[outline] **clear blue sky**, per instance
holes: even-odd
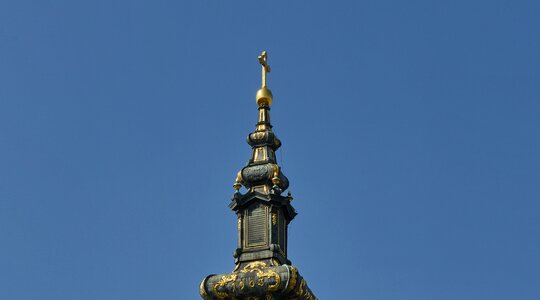
[[[235,173],[247,162],[251,151],[244,138],[253,130],[257,116],[254,95],[261,81],[257,55],[267,48],[272,69],[268,82],[275,96],[271,119],[283,145],[277,156],[290,181],[298,216],[290,226],[290,256],[320,299],[423,300],[540,299],[540,2],[536,1],[102,1],[0,1],[0,299],[27,300],[198,299],[198,284],[206,274],[232,271],[237,221],[228,207]]]

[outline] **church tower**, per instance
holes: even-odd
[[[306,282],[287,257],[287,247],[288,225],[297,214],[291,204],[292,198],[290,191],[286,196],[282,195],[288,188],[289,182],[277,162],[275,153],[282,144],[274,133],[270,121],[270,108],[273,98],[271,91],[266,87],[266,77],[270,69],[267,59],[265,50],[258,58],[262,68],[262,85],[255,95],[258,108],[258,121],[254,132],[248,134],[247,141],[252,148],[252,154],[248,164],[239,171],[234,186],[236,191],[229,206],[238,216],[238,246],[234,253],[235,267],[231,274],[208,275],[200,284],[200,295],[204,300],[300,300],[317,299],[308,287]],[[243,185],[247,191],[243,194],[239,192]]]

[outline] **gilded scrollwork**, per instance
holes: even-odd
[[[298,273],[297,269],[293,266],[291,266],[289,267],[290,271],[290,276],[289,283],[287,287],[287,292],[291,292],[296,286],[297,282]]]
[[[213,291],[215,295],[218,299],[225,299],[228,297],[228,293],[226,292],[221,291],[220,288],[222,288],[226,287],[229,283],[233,283],[235,282],[237,278],[237,274],[235,273],[234,273],[222,276],[220,280],[216,283],[215,283],[213,287]]]
[[[246,265],[240,272],[245,273],[254,271],[262,268],[267,267],[267,265],[265,262],[259,261],[254,261],[256,262],[252,262]]]
[[[226,275],[221,275],[215,279],[210,284],[210,290],[211,298],[207,293],[203,282],[200,288],[200,293],[204,300],[215,299],[223,300],[228,299],[233,299],[236,297],[242,297],[242,299],[260,299],[258,300],[272,299],[265,296],[270,295],[279,290],[281,282],[281,278],[278,272],[273,269],[275,267],[270,267],[264,262],[260,261],[256,261],[248,264],[240,270]],[[247,298],[243,297],[250,296]]]
[[[268,291],[271,292],[275,291],[278,289],[281,282],[281,278],[278,273],[267,267],[266,263],[258,261],[250,263],[239,272],[244,273],[248,273],[255,272],[256,275],[263,283],[265,278],[270,280],[274,278],[275,284],[268,284]]]
[[[317,298],[316,298],[308,287],[306,281],[302,278],[300,282],[300,284],[293,292],[293,299],[312,300],[317,300]]]
[[[276,295],[280,299],[309,300],[318,300],[309,288],[307,283],[294,266],[288,265],[273,266],[274,261],[254,261],[240,267],[240,269],[230,274],[220,275],[213,275],[204,280],[200,288],[200,293],[204,300],[236,300],[240,299],[247,300],[275,300]]]

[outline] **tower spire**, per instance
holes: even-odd
[[[234,185],[235,193],[229,206],[238,216],[238,245],[234,253],[235,269],[231,274],[211,275],[203,280],[200,286],[200,293],[204,300],[248,300],[252,299],[271,300],[317,300],[287,256],[287,247],[288,225],[297,214],[291,203],[292,199],[290,192],[286,197],[281,194],[288,188],[289,183],[276,160],[275,152],[282,144],[272,130],[269,113],[272,102],[272,94],[266,85],[266,74],[271,71],[265,50],[258,58],[262,68],[262,85],[255,95],[259,113],[255,131],[248,135],[247,142],[252,148],[252,154],[247,165],[238,172]],[[239,189],[246,187],[246,191],[243,195]]]
[[[273,98],[271,91],[266,87],[266,73],[270,72],[270,68],[266,51],[263,51],[258,60],[262,67],[262,85],[256,94],[256,100],[259,112],[255,131],[248,135],[247,140],[248,144],[252,146],[252,155],[247,166],[242,169],[237,175],[234,187],[238,193],[239,189],[244,186],[251,192],[280,194],[287,189],[289,184],[288,180],[283,174],[277,163],[275,152],[281,145],[281,141],[277,137],[272,130],[272,126],[270,120],[270,108]]]

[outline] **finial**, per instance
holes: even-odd
[[[258,55],[258,60],[262,67],[262,81],[261,88],[257,91],[256,98],[257,104],[260,106],[270,106],[272,102],[273,97],[271,92],[266,86],[266,78],[268,72],[272,71],[268,63],[268,59],[266,51],[263,51],[259,57]]]
[[[241,172],[240,170],[237,174],[237,176],[234,184],[233,185],[233,186],[235,190],[235,194],[239,193],[240,188],[242,187],[242,181],[243,181]]]

